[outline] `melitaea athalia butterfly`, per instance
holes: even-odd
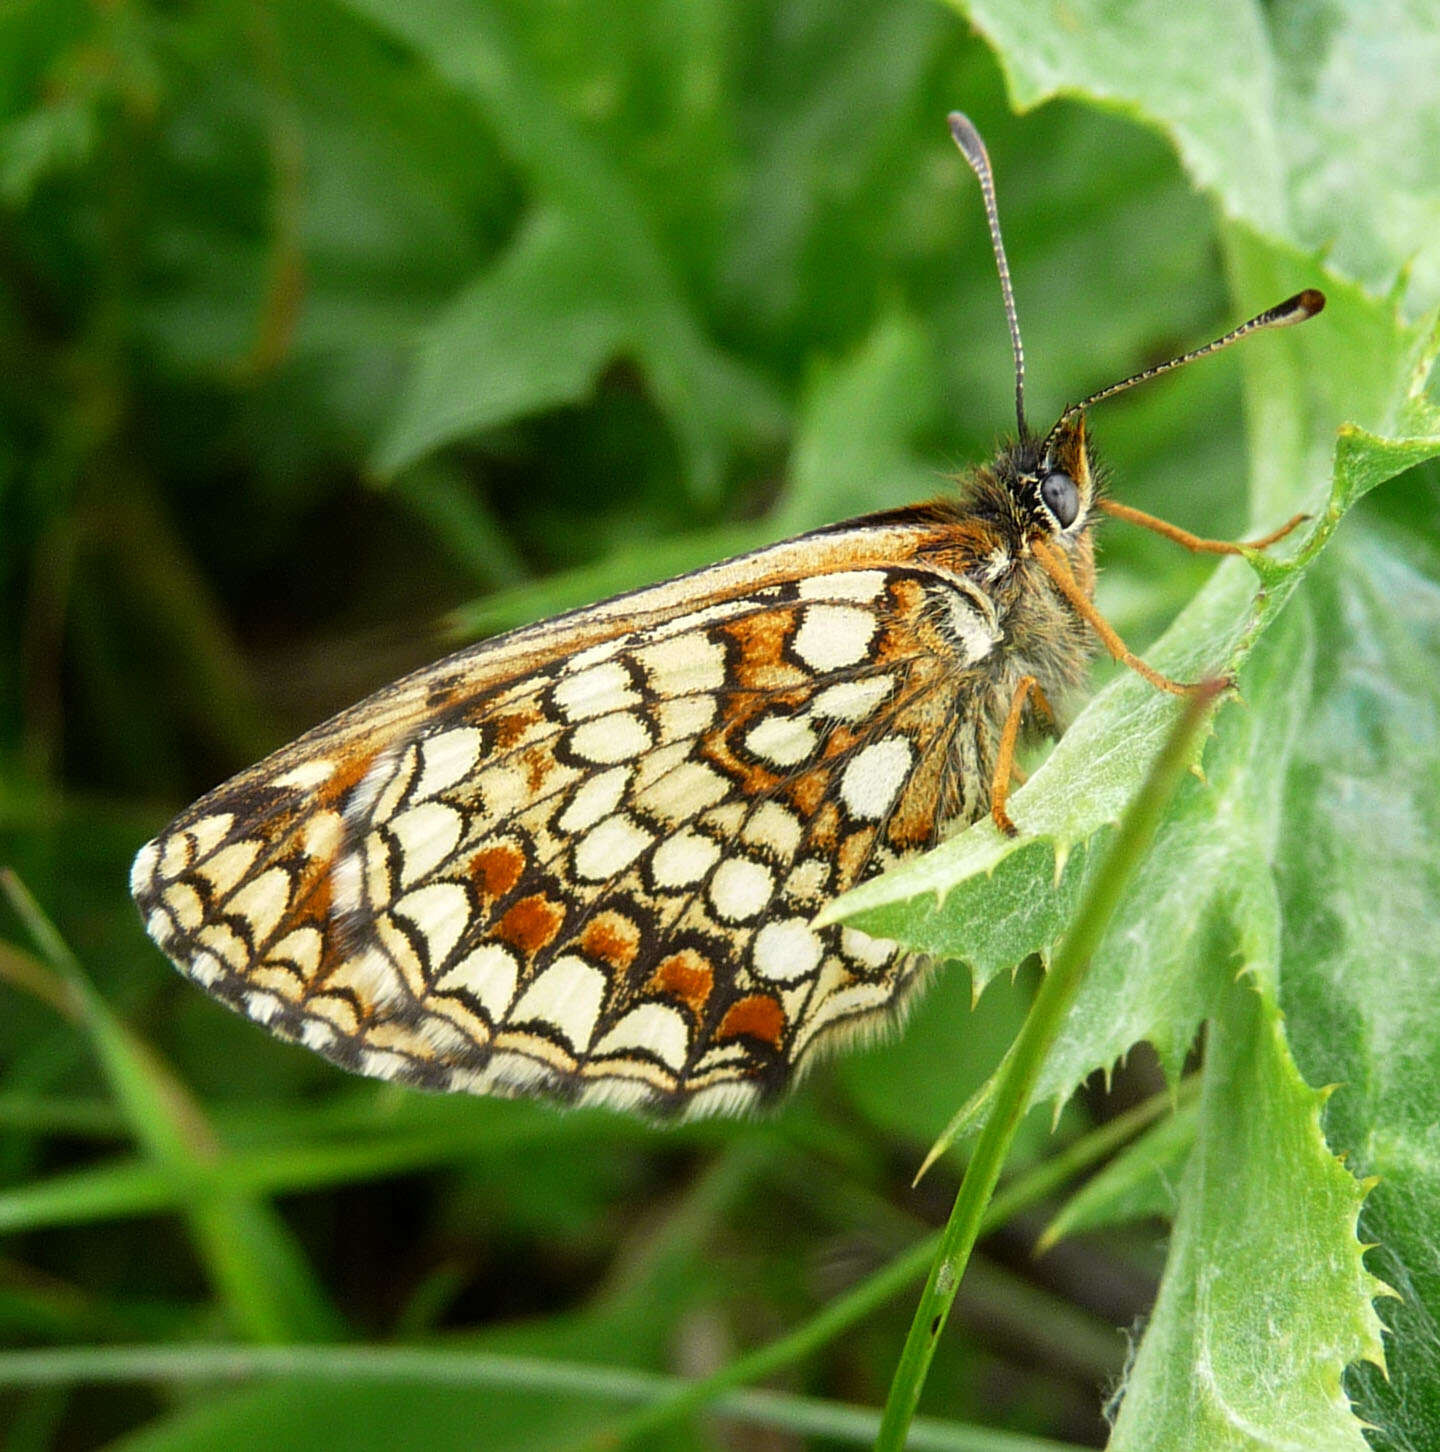
[[[1026,428],[1020,341],[983,142],[958,114],[951,131],[981,181],[1016,357],[1017,440],[941,501],[839,524],[480,644],[402,680],[312,731],[198,801],[136,855],[131,886],[151,935],[188,976],[252,1019],[363,1074],[425,1086],[695,1114],[736,1111],[780,1092],[829,1040],[891,1020],[925,973],[924,961],[895,942],[812,920],[838,894],[985,815],[1012,832],[1005,805],[1019,731],[1054,728],[1048,703],[1079,683],[1096,639],[1162,689],[1185,690],[1133,657],[1095,609],[1092,528],[1102,510],[1148,525],[1193,548],[1229,551],[1101,498],[1083,410],[1099,399],[1263,328],[1302,321],[1324,306],[1319,293],[1304,292],[1187,357],[1144,372],[1070,407],[1042,440]]]

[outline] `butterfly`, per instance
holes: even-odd
[[[1097,641],[1164,690],[1185,691],[1132,655],[1094,607],[1093,525],[1106,512],[1152,527],[1191,548],[1232,552],[1104,498],[1085,420],[1091,403],[1261,329],[1302,321],[1324,306],[1318,292],[1301,293],[1205,347],[1071,405],[1043,439],[1025,426],[1021,343],[984,143],[958,112],[950,130],[980,180],[1015,353],[1018,438],[941,500],[834,525],[478,644],[379,691],[207,794],[137,853],[130,884],[149,934],[188,977],[248,1017],[358,1073],[424,1087],[617,1106],[660,1115],[733,1113],[775,1098],[830,1044],[896,1021],[929,965],[898,942],[813,919],[842,892],[989,814],[1001,830],[1015,832],[1006,807],[1018,738],[1057,729],[1051,705],[1080,684]]]

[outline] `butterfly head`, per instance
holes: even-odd
[[[1087,439],[1084,414],[1063,421],[1041,447],[1030,449],[1029,467],[1016,471],[1016,497],[1026,517],[1027,533],[1058,541],[1076,538],[1087,528],[1093,498],[1095,473]]]
[[[991,481],[987,505],[977,496],[973,501],[981,518],[989,518],[1000,530],[1013,559],[1028,557],[1036,540],[1054,544],[1071,556],[1087,540],[1092,523],[1100,470],[1090,448],[1083,413],[1062,421],[1043,442],[1029,435],[1001,451],[986,475]]]

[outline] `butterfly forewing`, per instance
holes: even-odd
[[[981,722],[983,693],[1005,688],[976,668],[999,638],[991,602],[954,568],[957,537],[924,511],[802,538],[473,648],[379,693],[204,798],[137,856],[132,885],[152,935],[185,972],[247,1015],[357,1071],[432,1087],[610,1102],[659,1111],[731,1110],[779,1091],[827,1035],[885,1021],[923,968],[893,942],[810,921],[836,895],[985,808],[976,795],[992,746]]]

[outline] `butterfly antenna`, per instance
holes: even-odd
[[[984,142],[975,126],[963,113],[953,112],[947,117],[950,131],[959,149],[980,183],[1001,287],[1014,356],[1016,383],[1016,412],[1020,438],[1028,437],[1024,406],[1024,354],[1010,274],[999,223],[992,169]]]
[[[1220,351],[1253,333],[1266,329],[1291,326],[1307,321],[1323,310],[1326,301],[1323,293],[1314,289],[1306,289],[1250,319],[1208,344],[1161,364],[1149,368],[1109,386],[1066,408],[1044,442],[1041,452],[1043,456],[1067,422],[1093,404],[1194,361]]]

